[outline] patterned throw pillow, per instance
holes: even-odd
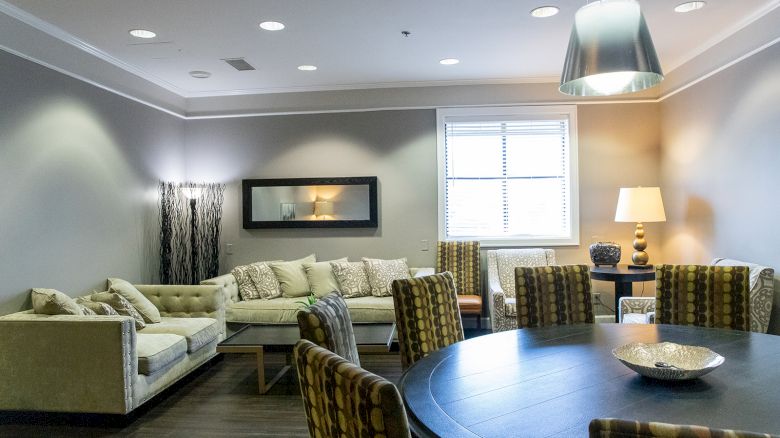
[[[280,287],[276,277],[267,262],[257,262],[249,265],[239,266],[233,269],[232,273],[236,279],[241,297],[245,301],[257,299],[271,299],[281,297],[281,292]]]
[[[392,260],[387,260],[362,258],[370,286],[372,295],[377,297],[392,296],[391,284],[393,280],[410,278],[409,269],[407,265],[407,258]]]
[[[81,297],[76,300],[77,304],[92,311],[92,314],[100,315],[113,316],[117,316],[118,314],[111,306],[105,303],[92,301],[87,297]]]
[[[31,296],[34,312],[38,314],[59,315],[83,315],[82,311],[74,300],[63,293],[53,289],[33,288]]]
[[[363,262],[330,262],[334,274],[338,282],[341,293],[344,298],[353,298],[371,295],[371,291],[370,286]]]
[[[132,317],[135,321],[136,330],[140,330],[146,327],[146,324],[142,316],[132,305],[128,300],[121,295],[113,292],[106,291],[93,294],[89,297],[92,301],[104,303],[110,306],[120,315]]]

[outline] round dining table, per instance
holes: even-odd
[[[779,434],[780,430],[780,336],[719,329],[653,324],[582,324],[515,330],[486,335],[457,343],[432,353],[411,366],[400,379],[399,386],[412,430],[420,437],[588,437],[588,423],[595,418],[614,418],[684,424]],[[663,381],[642,377],[612,356],[612,349],[632,342],[654,343],[666,342],[707,347],[725,357],[725,362],[707,375],[688,381]]]

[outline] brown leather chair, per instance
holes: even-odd
[[[436,273],[451,272],[455,281],[458,303],[461,315],[476,316],[477,328],[481,328],[482,310],[482,292],[480,258],[480,243],[476,241],[439,241],[437,247]]]

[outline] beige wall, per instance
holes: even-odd
[[[105,287],[106,277],[117,276],[133,281],[151,281],[156,267],[156,254],[149,247],[156,233],[148,227],[156,223],[155,190],[157,178],[180,178],[183,174],[183,121],[1,51],[0,69],[3,73],[0,88],[0,298],[0,315],[29,308],[29,290],[33,287],[55,288],[73,296]]]
[[[222,270],[227,271],[239,264],[260,260],[298,258],[314,252],[321,261],[347,256],[356,261],[364,256],[386,258],[407,257],[411,266],[433,266],[437,237],[437,201],[436,123],[434,110],[400,110],[333,114],[275,116],[189,121],[186,132],[187,172],[190,179],[228,182],[223,223],[223,242],[233,244],[234,254],[223,257]],[[658,185],[659,113],[657,104],[612,104],[608,105],[580,105],[578,109],[579,141],[581,246],[555,248],[561,263],[589,263],[588,248],[592,236],[621,242],[628,261],[634,225],[613,223],[618,187],[629,185]],[[379,229],[269,230],[243,230],[241,222],[240,179],[248,178],[342,176],[379,176]],[[648,224],[651,255],[660,252],[660,227]],[[612,284],[596,284],[597,289],[608,293],[607,302],[611,301]],[[420,251],[420,240],[430,241],[430,251]]]
[[[750,261],[780,269],[780,252],[775,245],[780,242],[777,232],[779,206],[775,206],[780,176],[780,45],[776,45],[662,102],[662,133],[661,176],[668,221],[666,225],[663,247],[666,262],[706,263],[716,256]],[[774,314],[770,330],[780,334],[780,317]]]

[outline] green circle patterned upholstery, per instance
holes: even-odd
[[[393,281],[392,285],[398,337],[402,364],[404,369],[432,352],[465,339],[463,332],[454,281],[451,273],[445,272],[440,274]]]
[[[560,265],[558,266],[524,267],[515,267],[515,280],[517,307],[517,316],[518,328],[525,328],[584,323],[594,323],[592,305],[590,275],[588,265]]]
[[[310,437],[347,438],[369,437],[382,438],[411,437],[407,417],[399,391],[392,383],[359,367],[335,354],[306,340],[300,340],[294,347],[295,360],[309,431]]]

